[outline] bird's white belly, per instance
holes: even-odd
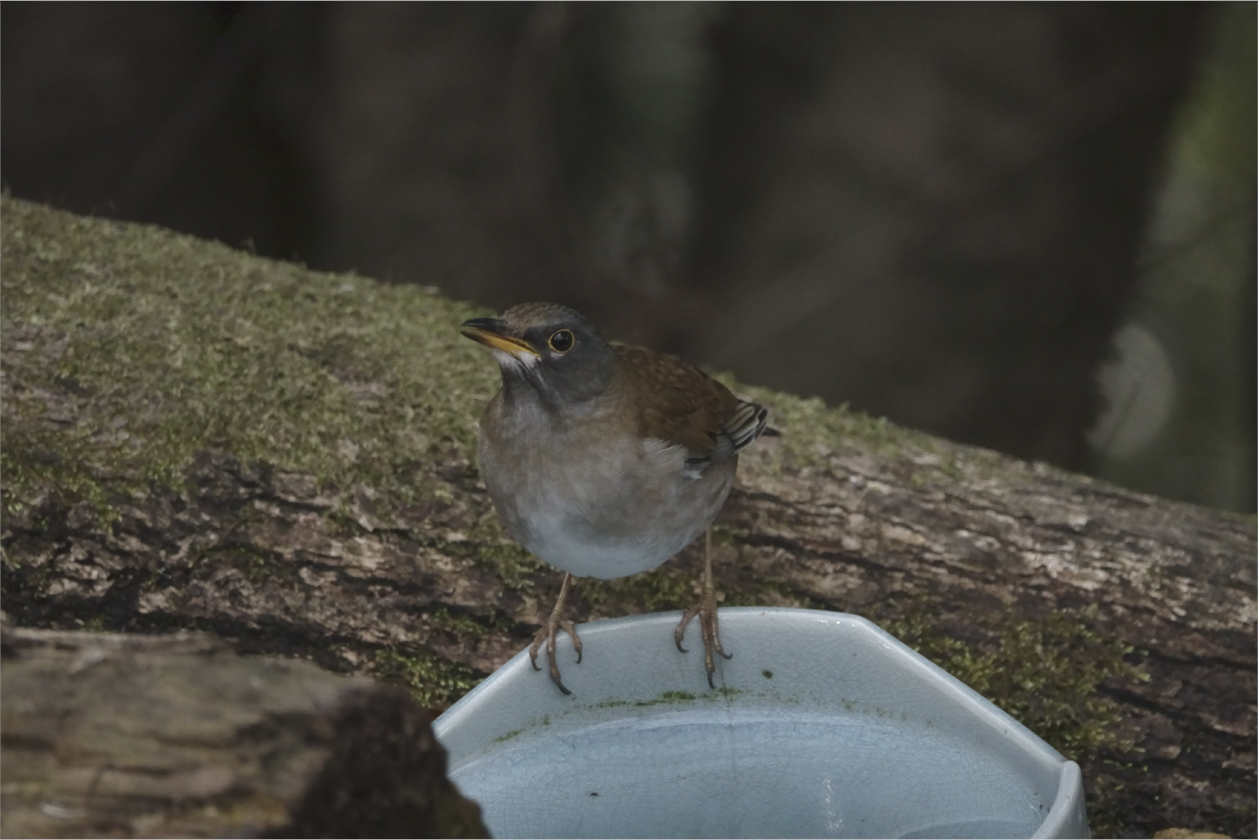
[[[526,548],[548,563],[577,576],[607,579],[627,576],[654,568],[673,556],[693,540],[697,534],[662,534],[646,535],[640,540],[597,542],[577,536],[560,518],[548,520],[540,518],[533,520]]]
[[[530,454],[515,453],[516,469],[501,469],[492,445],[483,440],[480,449],[482,476],[506,529],[539,559],[577,576],[610,579],[646,571],[663,563],[703,533],[726,501],[736,466],[736,459],[709,466],[700,477],[685,478],[685,450],[655,441],[631,441],[632,450],[585,459],[543,457],[538,453],[557,451],[551,447],[538,447]]]

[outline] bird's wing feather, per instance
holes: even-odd
[[[701,469],[708,462],[729,457],[750,443],[764,430],[768,412],[758,405],[740,400],[724,386],[693,366],[668,356],[641,349],[616,345],[614,349],[621,361],[631,395],[641,407],[639,432],[646,436],[684,446],[689,450],[691,466]]]

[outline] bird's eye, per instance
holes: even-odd
[[[571,350],[575,343],[575,339],[573,334],[570,330],[562,329],[553,333],[550,337],[548,342],[551,349],[558,353],[562,354]]]

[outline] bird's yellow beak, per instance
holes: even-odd
[[[523,359],[529,356],[540,358],[540,354],[526,341],[505,335],[506,324],[501,320],[489,318],[478,318],[465,321],[460,328],[461,334],[491,349],[505,352],[518,359]]]

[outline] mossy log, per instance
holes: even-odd
[[[0,837],[487,837],[477,806],[462,797],[446,778],[446,753],[433,737],[426,712],[403,690],[369,680],[335,675],[307,662],[235,655],[220,641],[196,633],[154,636],[6,629],[2,639],[4,708],[0,749],[5,774],[0,796]]]
[[[525,645],[557,594],[560,575],[531,558],[502,532],[477,476],[473,441],[478,412],[497,387],[496,366],[456,330],[462,319],[485,313],[416,285],[387,286],[358,276],[320,274],[152,228],[73,216],[5,198],[3,215],[2,425],[4,610],[16,625],[147,632],[175,629],[209,630],[241,650],[310,658],[332,669],[400,682],[431,708],[446,706]],[[769,409],[780,435],[751,446],[715,535],[715,573],[726,604],[800,606],[856,612],[878,621],[996,701],[1084,767],[1094,832],[1139,835],[1174,826],[1241,835],[1255,830],[1255,520],[1142,495],[1073,474],[934,438],[838,408],[722,379]],[[676,608],[690,599],[702,556],[695,546],[654,572],[612,582],[582,581],[572,605],[577,621]]]

